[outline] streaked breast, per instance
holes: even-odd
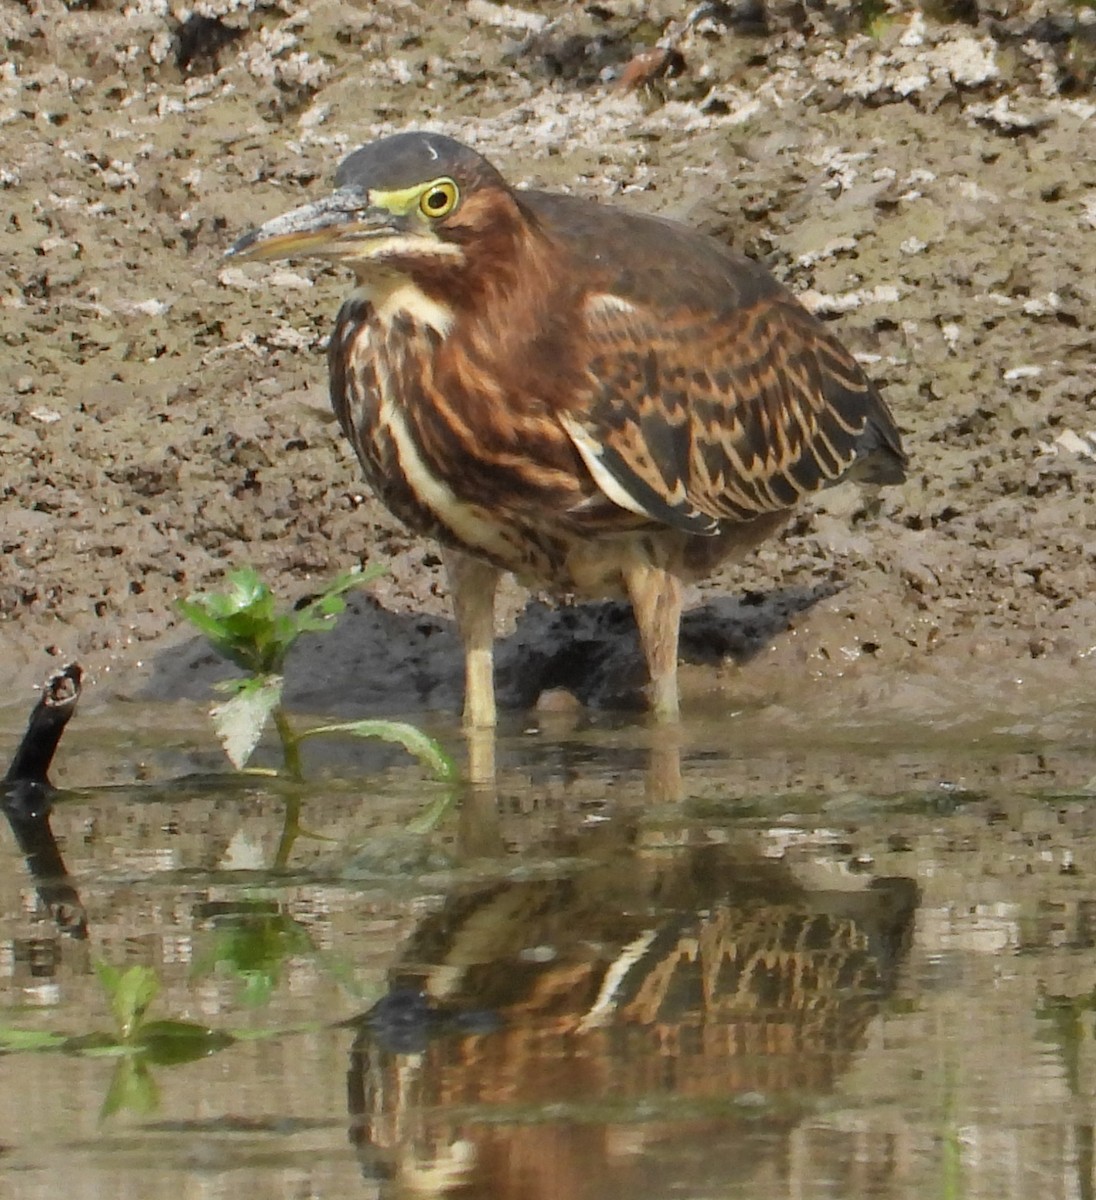
[[[386,290],[359,289],[343,307],[331,343],[331,379],[333,404],[372,488],[391,511],[413,529],[504,562],[514,557],[514,548],[490,510],[458,497],[428,448],[424,428],[435,416],[432,400],[434,358],[453,322],[453,312],[406,280]]]

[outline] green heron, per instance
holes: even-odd
[[[829,331],[758,263],[681,224],[568,195],[512,188],[489,162],[468,147],[440,134],[412,132],[386,137],[351,153],[339,166],[331,195],[266,222],[236,242],[228,254],[249,259],[318,258],[346,265],[357,282],[338,314],[328,351],[332,403],[374,492],[401,521],[441,543],[465,657],[465,724],[474,728],[495,723],[493,674],[494,600],[500,574],[510,570],[524,583],[580,595],[626,594],[633,607],[649,675],[649,705],[662,718],[678,714],[677,657],[683,581],[702,577],[778,530],[804,495],[849,477],[877,485],[901,482],[906,461],[893,417],[858,364]]]

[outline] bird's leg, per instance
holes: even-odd
[[[632,604],[650,679],[649,699],[652,712],[658,719],[675,720],[679,714],[677,675],[678,642],[683,601],[683,588],[677,576],[646,562],[637,562],[626,567],[623,573],[626,589]]]
[[[466,728],[492,728],[496,722],[493,670],[494,599],[501,572],[494,566],[456,551],[446,549],[442,553],[451,589],[456,620],[463,647],[465,663],[465,694],[463,721]]]
[[[681,769],[681,745],[682,731],[679,724],[664,721],[657,724],[650,732],[649,758],[645,778],[645,797],[649,803],[662,805],[682,802],[683,796],[683,785]]]

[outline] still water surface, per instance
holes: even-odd
[[[516,726],[499,740],[497,784],[464,791],[447,809],[445,791],[393,755],[316,757],[306,791],[224,774],[204,727],[170,707],[78,715],[62,743],[53,775],[66,786],[48,821],[70,878],[37,885],[10,830],[0,840],[0,1026],[86,1039],[51,1052],[27,1049],[0,1055],[0,1195],[15,1200],[98,1197],[376,1197],[425,1195],[556,1200],[736,1197],[774,1198],[1087,1197],[1094,1194],[1096,927],[1096,741],[1084,712],[1051,744],[1012,726],[956,736],[862,724],[793,736],[764,717],[696,722],[672,745],[632,723]],[[194,1023],[219,1034],[188,1055],[118,1046],[117,1020],[94,964],[144,967],[160,987],[144,1019]],[[5,748],[19,735],[19,715],[8,713]],[[298,837],[283,824],[299,801]],[[434,806],[432,830],[414,823]]]

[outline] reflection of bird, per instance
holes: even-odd
[[[351,1135],[365,1166],[409,1182],[430,1178],[432,1196],[489,1196],[496,1200],[617,1200],[675,1194],[686,1177],[691,1195],[769,1194],[756,1182],[773,1163],[819,1166],[790,1149],[793,1128],[831,1092],[862,1050],[866,1030],[895,986],[912,934],[920,894],[913,879],[875,878],[858,890],[817,890],[802,886],[790,864],[761,853],[756,843],[728,829],[729,840],[702,845],[682,828],[645,830],[618,820],[583,838],[547,833],[546,855],[581,850],[582,869],[555,878],[481,882],[457,888],[420,921],[390,968],[390,991],[359,1022],[348,1074]],[[811,872],[829,856],[818,846]]]
[[[490,726],[495,721],[492,664],[494,594],[501,570],[566,593],[627,593],[635,611],[656,714],[674,716],[678,705],[676,666],[683,579],[699,578],[777,530],[802,496],[849,475],[874,484],[900,482],[905,461],[897,430],[883,401],[848,352],[762,266],[679,224],[564,195],[512,190],[492,166],[472,150],[440,134],[406,133],[365,145],[341,163],[332,195],[267,222],[238,241],[229,254],[258,259],[313,256],[349,265],[359,283],[340,311],[329,349],[332,403],[375,491],[399,519],[443,544],[466,661],[465,723]]]

